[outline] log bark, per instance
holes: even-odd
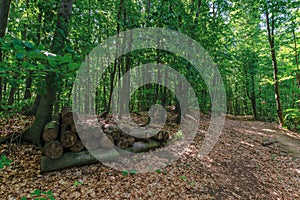
[[[75,133],[71,131],[67,131],[63,133],[62,134],[60,140],[63,146],[66,147],[70,147],[74,145],[77,139],[77,137],[76,133]]]
[[[78,141],[77,139],[74,145],[70,147],[70,150],[73,152],[79,152],[83,150],[84,148],[84,146],[81,140],[78,139]]]
[[[148,151],[152,149],[154,149],[158,147],[160,147],[161,143],[157,141],[151,140],[148,142],[138,141],[134,143],[132,147],[127,149],[129,150],[127,151],[135,152],[133,153],[138,153]]]
[[[65,125],[71,125],[75,123],[75,121],[79,120],[78,119],[78,117],[76,113],[72,112],[71,108],[64,108],[62,112],[62,123]]]
[[[56,141],[51,141],[46,143],[43,150],[45,156],[51,159],[56,159],[60,158],[63,154],[63,146],[59,141],[55,140]]]
[[[129,146],[130,148],[134,143],[136,141],[134,137],[130,136],[127,137],[127,138]]]
[[[154,135],[156,136],[151,137],[152,139],[160,141],[167,140],[169,137],[169,133],[165,131],[159,131],[158,134]]]
[[[79,152],[68,152],[62,155],[62,157],[56,160],[53,160],[43,156],[41,162],[41,173],[45,173],[51,171],[58,170],[71,167],[83,165],[96,163],[99,162],[90,152],[86,151],[83,151]],[[117,151],[113,150],[109,150],[97,149],[94,153],[92,154],[97,156],[96,157],[102,161],[110,161],[116,159],[119,155]]]
[[[56,121],[51,121],[47,124],[46,125],[44,129],[43,136],[43,140],[46,142],[52,141],[56,139],[58,135],[59,131],[59,123]]]

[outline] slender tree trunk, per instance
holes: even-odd
[[[282,109],[280,98],[279,86],[278,73],[278,67],[276,55],[274,32],[275,28],[274,13],[272,15],[272,19],[270,22],[268,7],[266,7],[266,20],[268,36],[268,40],[269,42],[272,60],[273,72],[274,86],[276,105],[277,109],[277,113],[279,121],[280,126],[283,126],[284,124]]]
[[[10,106],[14,103],[14,99],[15,93],[17,89],[18,86],[14,84],[18,84],[16,83],[12,84],[11,86],[8,102],[9,107]],[[16,79],[19,77],[15,76],[14,79]]]
[[[115,60],[112,73],[111,72],[110,79],[110,86],[109,97],[107,109],[109,113],[110,109],[112,100],[113,89],[114,85],[114,81],[116,73],[117,66],[119,63],[119,59],[117,60]],[[121,0],[119,5],[118,14],[117,21],[118,19],[117,26],[117,34],[121,33],[120,32],[120,26],[121,26],[120,24],[121,16],[123,8],[124,0]],[[118,49],[119,45],[117,42],[116,46],[118,47],[115,49]]]
[[[41,140],[40,140],[44,127],[49,121],[51,119],[52,111],[57,91],[57,84],[55,79],[56,75],[53,71],[47,75],[45,79],[47,87],[46,89],[46,93],[41,95],[40,103],[39,103],[35,120],[33,124],[29,130],[23,135],[23,139],[31,142],[36,145],[41,146]],[[61,0],[61,5],[58,12],[58,19],[51,47],[51,51],[56,54],[63,54],[68,28],[69,20],[71,15],[73,0]]]
[[[298,89],[300,89],[300,74],[299,61],[299,57],[297,43],[297,38],[295,33],[295,29],[292,30],[294,45],[295,61],[295,62],[297,69],[296,75],[297,85]],[[300,96],[298,96],[298,107],[300,107]]]
[[[255,89],[254,75],[255,74],[251,73],[251,101],[252,109],[255,121],[256,120],[258,119],[257,112],[256,100]]]
[[[7,25],[8,21],[8,17],[11,0],[0,0],[0,34],[0,38],[3,38],[5,35]],[[3,81],[1,76],[0,78],[0,108],[1,108],[3,92],[2,90],[3,86]],[[3,54],[1,47],[0,50],[0,62],[3,62],[3,57],[2,52]]]

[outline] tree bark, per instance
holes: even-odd
[[[135,142],[132,147],[127,149],[127,150],[132,152],[137,153],[148,151],[155,148],[159,147],[161,145],[160,142],[155,141],[153,140],[148,141],[150,142],[145,142],[141,141]]]
[[[8,17],[10,6],[11,0],[0,0],[0,34],[0,38],[3,38],[5,35],[7,25],[8,21]],[[2,77],[0,77],[0,106],[1,108],[2,101],[2,97],[3,93],[2,88]],[[0,62],[4,61],[3,60],[3,53],[1,47],[0,48]]]
[[[277,110],[278,120],[279,118],[279,123],[281,127],[284,125],[284,121],[283,116],[281,103],[280,98],[279,86],[278,73],[278,67],[276,55],[275,42],[275,34],[274,36],[275,26],[274,13],[272,14],[272,18],[270,21],[269,15],[268,4],[266,7],[266,20],[268,36],[268,39],[270,47],[271,56],[272,60],[273,72],[274,86],[275,98]]]
[[[90,164],[99,162],[90,152],[86,151],[76,153],[72,152],[68,152],[62,155],[62,157],[56,160],[53,160],[46,157],[42,157],[41,164],[41,173],[67,168],[82,165]],[[103,161],[112,161],[118,157],[119,157],[119,153],[115,150],[97,149],[93,154],[98,156],[95,156]]]

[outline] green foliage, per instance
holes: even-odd
[[[237,0],[229,1],[220,0],[216,1],[202,1],[198,9],[196,1],[163,1],[154,1],[148,6],[146,2],[138,1],[76,1],[73,6],[69,27],[69,32],[63,49],[53,49],[52,43],[56,28],[58,1],[53,0],[45,2],[38,0],[26,5],[26,1],[12,1],[8,26],[8,31],[5,37],[0,39],[0,46],[3,52],[3,60],[0,64],[0,74],[3,91],[0,107],[0,112],[5,115],[11,112],[20,112],[27,103],[22,100],[26,89],[26,80],[32,79],[30,90],[34,97],[38,94],[45,95],[47,86],[45,79],[50,74],[54,79],[55,85],[50,86],[57,88],[57,100],[60,107],[71,104],[71,92],[76,75],[81,63],[92,49],[109,37],[115,35],[117,32],[139,27],[161,27],[179,31],[191,37],[207,50],[216,64],[222,76],[226,88],[228,113],[235,115],[253,115],[256,111],[257,119],[273,121],[277,119],[276,105],[274,94],[272,64],[269,45],[267,40],[265,12],[267,9],[274,20],[275,48],[277,52],[278,72],[282,105],[285,112],[285,120],[288,128],[299,130],[297,119],[298,111],[286,111],[290,108],[294,108],[300,94],[296,82],[299,67],[296,62],[296,57],[299,53],[299,27],[300,21],[299,2],[292,0],[274,2]],[[96,107],[96,114],[108,108],[110,93],[114,88],[119,79],[127,70],[146,63],[161,63],[170,66],[182,74],[192,85],[198,98],[201,111],[207,113],[211,110],[210,94],[204,81],[201,76],[189,62],[174,54],[155,49],[143,49],[128,53],[126,56],[119,58],[116,67],[112,64],[104,74],[97,88]],[[163,103],[168,106],[177,104],[177,99],[170,89],[151,84],[140,88],[131,96],[130,103],[131,111],[147,111],[154,103]],[[8,106],[10,92],[15,89],[14,103]],[[103,61],[99,60],[99,66],[105,65]],[[87,80],[94,74],[87,73]],[[63,55],[54,54],[59,50]],[[126,58],[130,60],[128,67]],[[162,80],[168,79],[162,75]],[[180,140],[181,135],[175,136]],[[177,46],[182,45],[179,40]],[[120,2],[125,3],[121,7]]]
[[[184,181],[187,181],[187,177],[185,176],[180,176],[179,178]]]
[[[30,195],[34,200],[55,200],[54,196],[51,190],[47,191],[42,191],[38,189],[34,190]],[[26,200],[27,199],[26,197],[22,197],[22,200]]]
[[[156,169],[155,172],[161,174],[159,173],[167,174],[167,170],[164,170]]]
[[[179,140],[183,138],[184,136],[182,131],[180,129],[174,136],[174,137],[175,140]]]
[[[83,182],[78,180],[75,180],[73,185],[75,186],[73,187],[78,187],[78,186],[83,184]]]
[[[296,130],[294,131],[299,131],[300,129],[300,109],[298,108],[294,108],[296,109],[288,109],[284,112],[286,113],[284,118],[286,126],[291,129]]]
[[[6,155],[2,154],[0,158],[0,169],[3,169],[5,165],[8,166],[10,166],[12,161],[8,159]]]
[[[125,176],[129,174],[129,172],[125,170],[121,172],[123,176],[124,175]]]
[[[133,169],[129,171],[127,171],[125,170],[121,172],[123,176],[124,175],[125,176],[130,174],[131,175],[137,174],[139,172],[137,170]]]

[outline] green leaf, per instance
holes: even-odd
[[[56,68],[58,64],[57,63],[54,59],[49,59],[48,62],[51,67]]]
[[[2,154],[4,155],[1,155],[1,161],[3,161],[7,159],[6,155]]]
[[[185,176],[180,176],[180,180],[181,179],[185,181],[187,180],[187,177]]]
[[[124,170],[123,172],[122,170],[122,175],[128,175],[130,173],[128,171]]]
[[[41,190],[36,189],[36,191],[35,189],[33,193],[31,193],[31,196],[40,196],[41,194]]]
[[[34,45],[32,45],[32,44],[28,42],[24,42],[24,44],[23,42],[24,46],[30,49],[34,49]]]
[[[139,172],[137,170],[133,169],[131,171],[130,169],[130,174],[137,174]]]
[[[22,53],[18,53],[17,55],[16,53],[16,59],[18,60],[22,60],[25,56],[26,55]]]

